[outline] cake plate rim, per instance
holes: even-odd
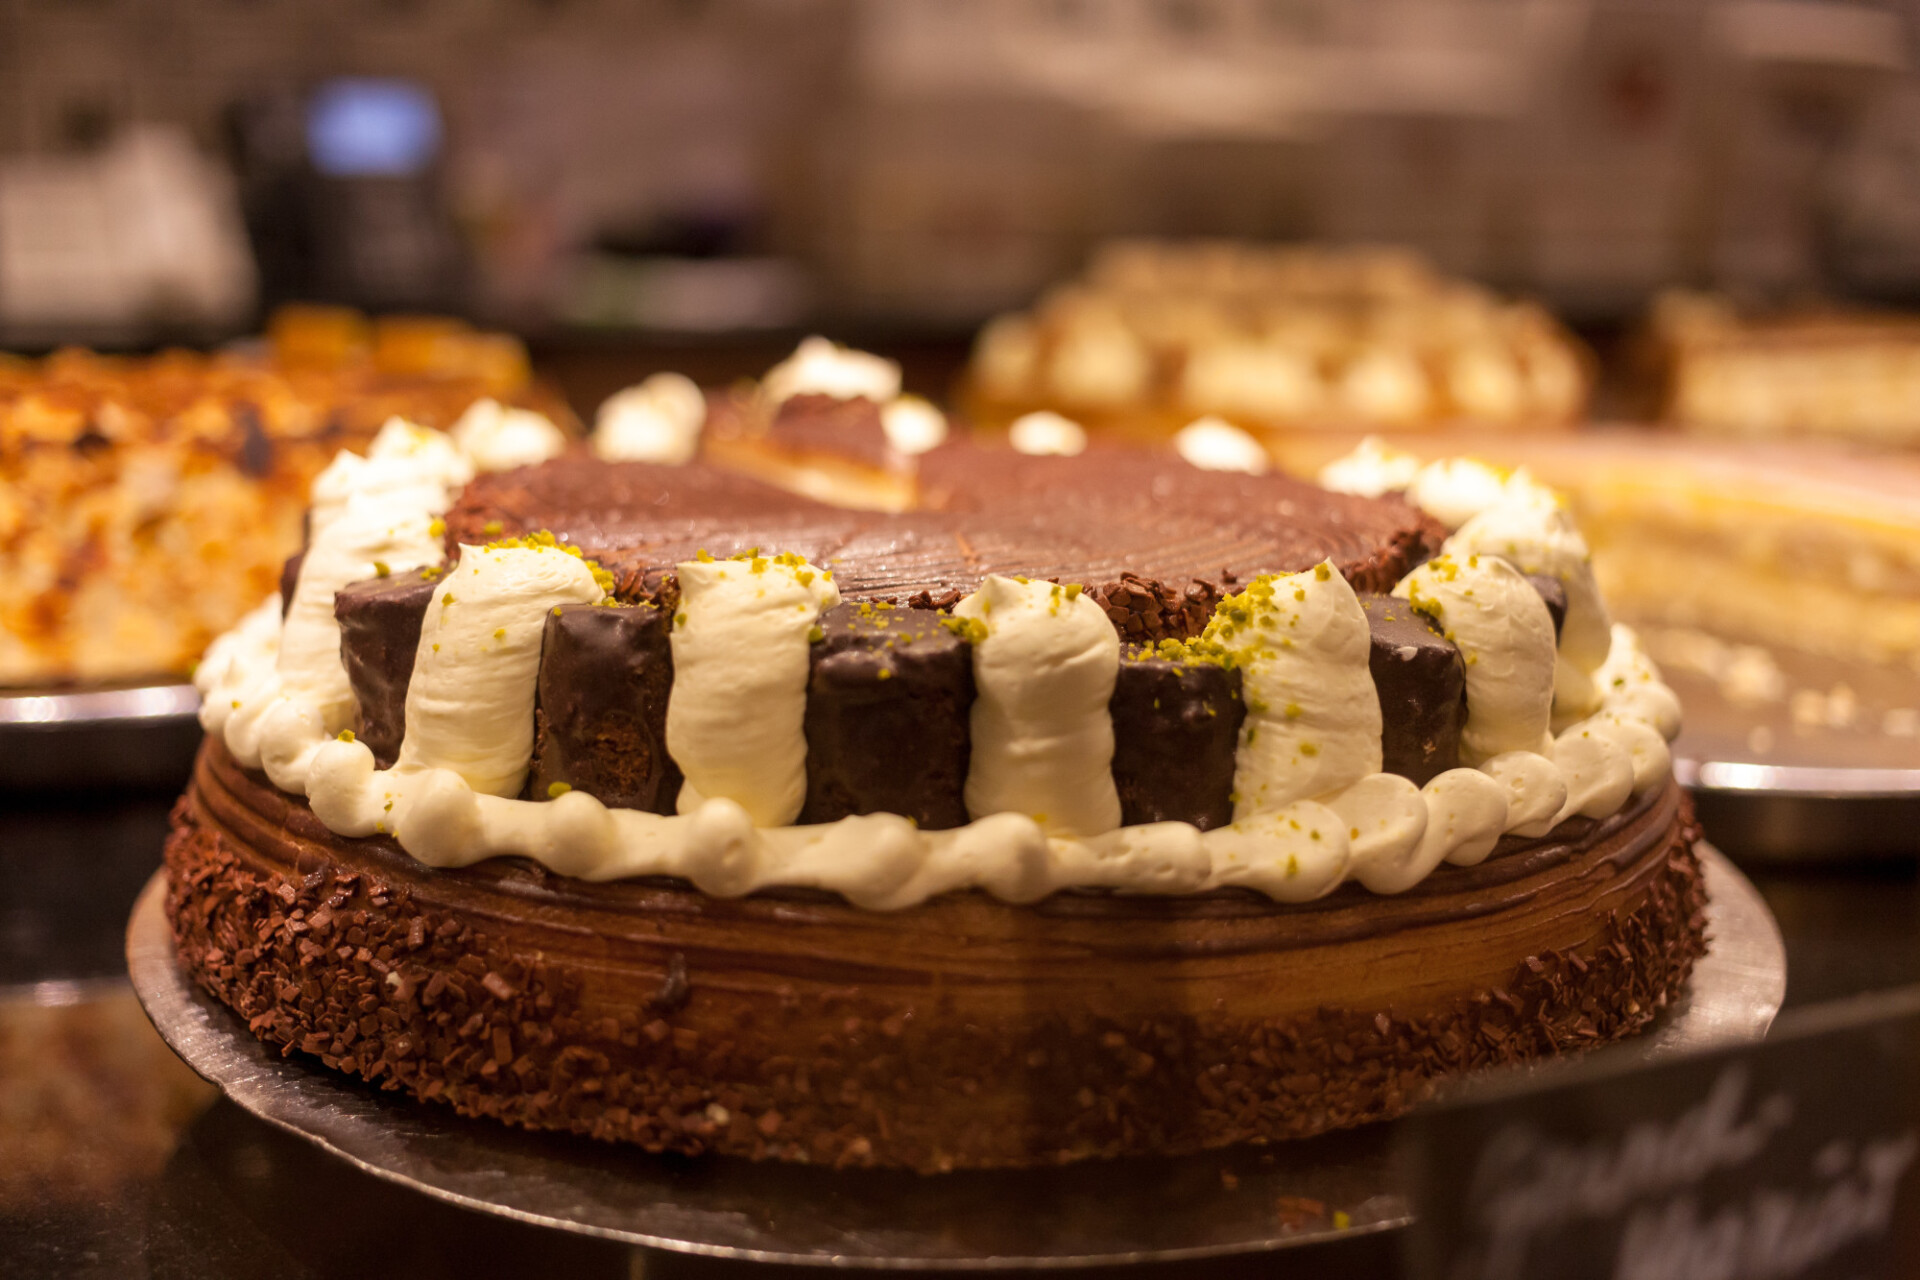
[[[241,1109],[379,1179],[460,1207],[527,1224],[642,1247],[739,1261],[860,1269],[943,1271],[1067,1270],[1257,1254],[1400,1230],[1414,1220],[1391,1161],[1390,1121],[1267,1149],[1241,1148],[1162,1160],[1093,1161],[1045,1170],[921,1176],[760,1164],[734,1158],[657,1156],[566,1134],[534,1134],[386,1092],[298,1055],[283,1056],[250,1034],[240,1016],[197,986],[177,962],[164,908],[167,871],[163,867],[148,881],[128,919],[127,958],[133,990],[168,1047]],[[699,1239],[677,1204],[653,1205],[627,1224],[555,1212],[556,1203],[606,1214],[619,1207],[586,1203],[603,1191],[606,1165],[634,1165],[658,1181],[703,1182],[706,1174],[741,1181],[750,1197],[787,1182],[825,1198],[836,1183],[866,1191],[893,1187],[911,1207],[910,1189],[935,1193],[964,1179],[974,1192],[997,1181],[1010,1187],[1002,1208],[1013,1215],[1033,1212],[1021,1189],[1036,1179],[1087,1183],[1097,1193],[1100,1179],[1217,1165],[1223,1217],[1290,1182],[1259,1183],[1268,1155],[1356,1148],[1358,1177],[1375,1188],[1349,1224],[1286,1229],[1277,1212],[1259,1217],[1272,1224],[1231,1239],[1191,1244],[1015,1254],[940,1253],[941,1222],[919,1227],[924,1247],[917,1252],[850,1253],[779,1239],[728,1243],[712,1221]],[[1708,887],[1709,946],[1677,1004],[1648,1035],[1597,1052],[1653,1062],[1694,1049],[1764,1037],[1785,996],[1785,942],[1763,898],[1726,857],[1702,841],[1697,847]],[[526,1160],[532,1171],[493,1177],[461,1156],[504,1152]],[[403,1129],[417,1129],[436,1154],[432,1160],[394,1141]],[[1237,1165],[1244,1194],[1226,1186],[1227,1165]],[[692,1212],[717,1220],[730,1215],[711,1208]],[[780,1205],[755,1205],[778,1216]],[[810,1205],[791,1205],[803,1218]]]
[[[0,791],[33,792],[47,789],[104,788],[177,790],[184,785],[201,732],[198,717],[201,699],[197,688],[173,675],[93,684],[0,687]]]
[[[176,676],[64,686],[0,686],[0,730],[8,733],[51,730],[64,726],[124,722],[141,723],[197,717],[202,698],[193,684]]]

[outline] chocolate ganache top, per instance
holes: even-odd
[[[1296,572],[1330,559],[1357,589],[1383,592],[1438,550],[1446,532],[1432,519],[1396,498],[1375,500],[1331,493],[1290,477],[1200,471],[1167,452],[1100,446],[1077,457],[1037,457],[965,441],[945,445],[919,458],[916,508],[898,515],[836,508],[700,462],[678,467],[566,457],[532,467],[481,476],[468,486],[446,517],[448,547],[547,529],[614,571],[622,598],[651,596],[671,566],[704,550],[721,557],[755,547],[794,552],[833,570],[843,598],[948,607],[993,573],[1083,583],[1129,638],[1197,635],[1219,597],[1265,572]]]

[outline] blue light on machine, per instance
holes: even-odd
[[[443,124],[432,92],[417,83],[400,79],[340,78],[326,82],[314,94],[307,109],[306,132],[310,160],[321,173],[334,177],[403,176],[419,173],[433,161],[440,148]]]

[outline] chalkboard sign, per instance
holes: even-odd
[[[1519,1081],[1489,1082],[1415,1116],[1403,1125],[1399,1153],[1418,1220],[1407,1238],[1409,1271],[1420,1280],[1764,1280],[1920,1277],[1920,992],[1919,988],[1789,1012],[1764,1043],[1676,1058],[1650,1066],[1598,1058]]]

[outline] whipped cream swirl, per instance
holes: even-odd
[[[780,826],[795,820],[806,797],[804,714],[810,663],[810,634],[816,630],[820,613],[840,601],[831,575],[792,555],[751,556],[737,560],[689,562],[677,566],[682,600],[670,637],[675,676],[666,716],[666,745],[686,778],[677,803],[682,813],[698,809],[705,797],[725,797],[738,803],[758,826]]]

